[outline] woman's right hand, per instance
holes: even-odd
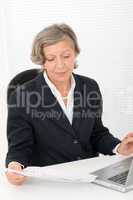
[[[14,185],[21,185],[26,181],[27,177],[22,175],[17,174],[13,172],[8,172],[10,171],[6,172],[6,176],[9,182]],[[16,170],[20,172],[24,169],[22,169],[22,165],[18,162],[13,162],[15,161],[11,162],[10,162],[8,166],[9,170],[10,169]]]

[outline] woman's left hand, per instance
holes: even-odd
[[[124,155],[128,155],[133,154],[133,132],[129,133],[128,133],[124,139],[122,141],[119,146],[117,150],[118,153]]]

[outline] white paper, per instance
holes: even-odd
[[[28,167],[23,170],[24,171],[18,172],[18,171],[6,168],[5,169],[1,169],[1,171],[6,172],[8,171],[16,173],[20,175],[22,175],[32,177],[39,178],[50,181],[63,182],[78,182],[76,183],[84,182],[88,182],[86,183],[93,182],[96,178],[97,177],[88,173],[70,172],[72,171],[57,169],[59,170],[49,167]]]

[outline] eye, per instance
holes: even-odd
[[[69,58],[71,56],[69,55],[65,55],[64,58]]]
[[[48,59],[49,58],[45,59],[50,62],[54,61],[54,58],[50,58]]]

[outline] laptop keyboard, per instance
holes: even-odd
[[[129,171],[130,170],[123,172],[112,177],[108,178],[108,180],[115,182],[120,184],[125,185]]]

